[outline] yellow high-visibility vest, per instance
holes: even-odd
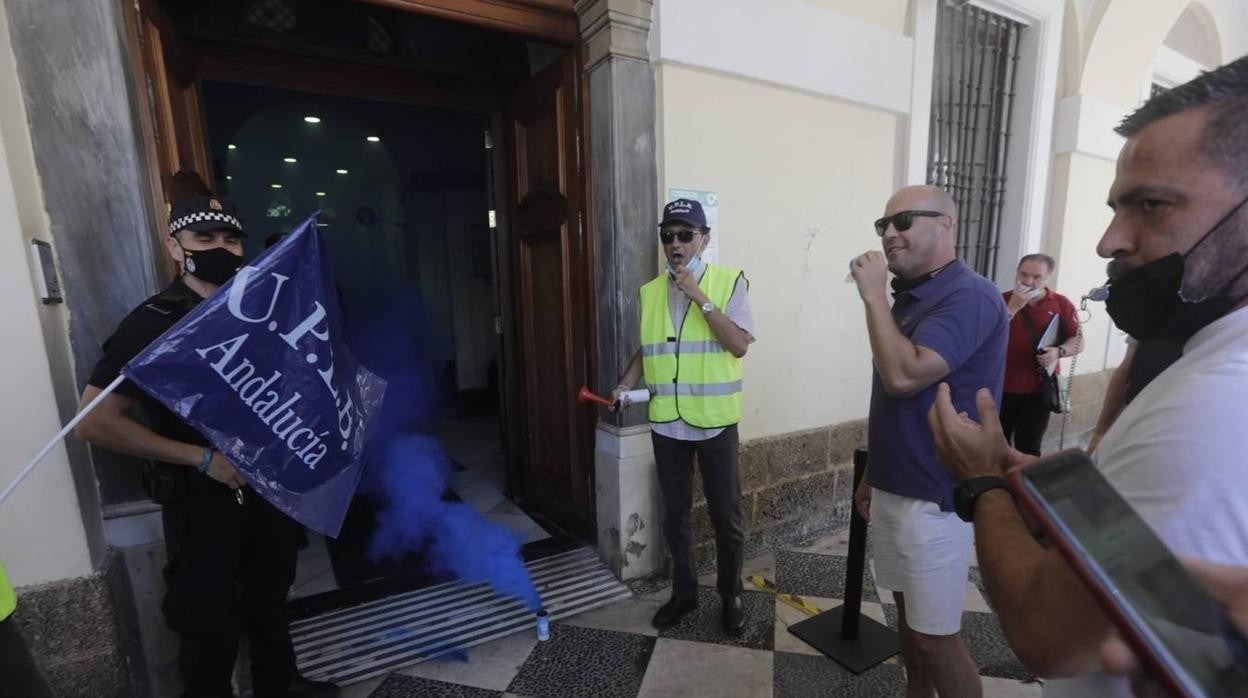
[[[680,419],[693,426],[706,429],[730,426],[739,422],[742,415],[742,374],[740,361],[719,343],[700,309],[691,304],[680,329],[674,326],[668,303],[669,275],[663,274],[641,287],[641,336],[644,378],[651,395],[648,407],[651,423],[673,422]],[[722,311],[726,306],[738,280],[744,274],[739,270],[708,264],[699,283],[700,290]]]
[[[16,607],[16,597],[2,562],[0,562],[0,621],[7,619],[14,611]]]

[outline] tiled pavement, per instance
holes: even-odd
[[[343,690],[343,698],[474,697],[517,696],[531,698],[593,697],[740,696],[757,697],[904,696],[904,676],[897,658],[855,677],[786,631],[789,625],[807,618],[805,613],[781,601],[776,594],[796,594],[823,611],[838,606],[844,571],[847,534],[838,532],[805,546],[772,551],[746,562],[747,627],[739,638],[725,637],[719,626],[719,604],[712,575],[703,576],[699,609],[674,628],[660,632],[650,627],[650,618],[670,593],[663,588],[552,625],[551,640],[539,643],[534,634],[525,632],[470,650],[456,660],[424,663]],[[1032,681],[1007,646],[995,618],[975,582],[968,582],[963,634],[984,679],[985,696],[1005,698],[1040,695],[1040,685]],[[868,568],[863,613],[895,628],[896,614],[889,592],[877,592]],[[752,581],[759,576],[775,584],[772,591],[760,590]]]

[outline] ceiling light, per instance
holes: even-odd
[[[341,169],[341,168],[336,170],[336,173],[340,175],[344,175],[348,174],[348,170],[346,169]]]
[[[228,144],[227,147],[230,150],[236,150],[237,148],[238,147],[234,144]]]
[[[321,122],[320,118],[316,116],[305,116],[304,121],[311,124],[317,124]]]
[[[292,164],[297,162],[296,158],[292,157],[286,157],[282,159],[286,163],[290,163]]]
[[[231,175],[227,175],[226,178],[228,180],[232,180],[232,176]]]
[[[365,138],[367,141],[373,143],[377,143],[381,141],[380,137],[376,136],[369,136]]]
[[[281,189],[283,185],[275,183],[270,185],[272,189]]]
[[[326,196],[326,192],[315,192],[315,195],[318,197],[324,197]]]

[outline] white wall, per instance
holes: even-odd
[[[751,282],[750,296],[758,340],[745,359],[745,414],[740,431],[747,440],[866,417],[870,385],[870,357],[862,306],[853,284],[844,283],[850,258],[880,245],[871,225],[899,180],[896,162],[901,119],[895,115],[781,87],[678,66],[662,66],[659,83],[662,111],[660,183],[664,191],[670,186],[712,190],[719,194],[720,264],[743,268]]]
[[[913,41],[900,33],[833,11],[821,5],[842,5],[849,1],[812,3],[801,0],[769,0],[765,4],[740,0],[662,0],[656,4],[655,40],[651,48],[661,63],[690,66],[784,86],[902,114],[910,110]],[[878,0],[877,4],[894,13],[907,6],[907,0]]]
[[[18,189],[27,197],[34,187],[26,180],[15,189],[14,170],[29,175],[29,167],[10,168],[10,161],[13,106],[21,102],[7,23],[0,11],[0,103],[7,105],[0,113],[7,127],[0,130],[0,324],[5,330],[0,335],[0,385],[6,398],[0,401],[0,443],[4,444],[6,457],[0,461],[0,487],[4,486],[61,426],[48,360],[50,347],[45,343],[41,314],[53,316],[49,323],[57,324],[54,313],[41,313],[42,307],[36,297],[29,258],[30,222],[18,215]],[[0,556],[16,586],[87,575],[93,570],[79,502],[65,449],[59,445],[44,462],[0,507]]]

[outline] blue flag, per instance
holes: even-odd
[[[314,530],[336,538],[361,474],[363,452],[385,392],[386,382],[359,364],[343,341],[337,294],[314,215],[236,276],[132,360],[123,370],[127,377],[201,433],[240,470],[252,488],[281,511]]]

